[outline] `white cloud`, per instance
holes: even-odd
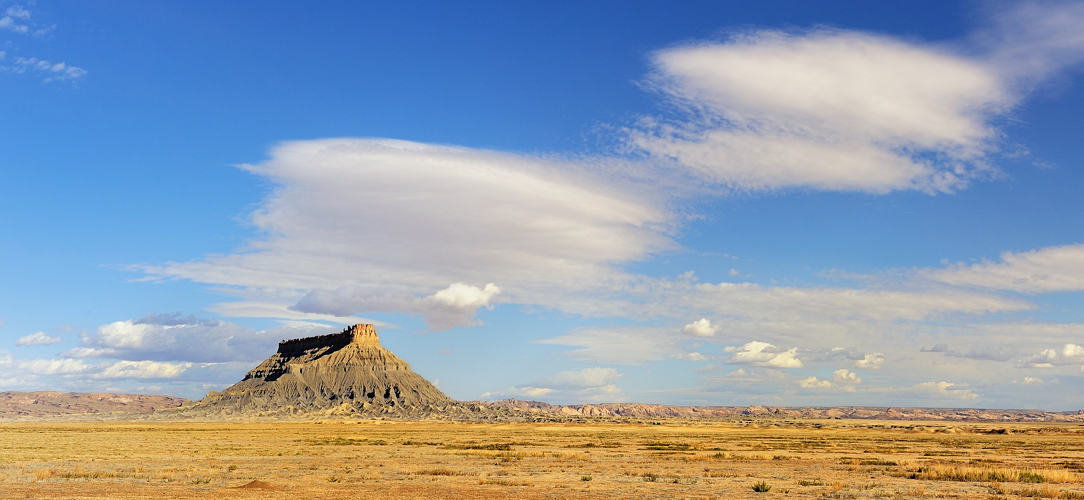
[[[866,355],[861,359],[855,361],[854,366],[861,369],[880,369],[884,362],[884,354],[876,353]]]
[[[16,340],[15,344],[18,346],[30,346],[51,345],[60,342],[61,338],[59,336],[55,337],[50,336],[42,332],[35,332],[35,333],[24,336]]]
[[[980,397],[969,389],[958,389],[954,388],[958,384],[942,381],[940,382],[929,382],[921,383],[905,391],[927,396],[965,400],[971,400],[976,399]]]
[[[1022,362],[1022,366],[1030,368],[1051,368],[1055,366],[1070,365],[1080,365],[1084,366],[1084,348],[1080,345],[1071,343],[1067,343],[1061,349],[1046,349],[1035,355],[1029,357]]]
[[[873,387],[861,391],[867,394],[884,394],[889,395],[896,399],[905,398],[920,400],[976,400],[980,396],[967,388],[959,388],[959,384],[943,381],[939,382],[929,381],[906,387]]]
[[[30,27],[24,24],[20,24],[14,20],[20,17],[16,16],[12,16],[12,8],[9,8],[4,17],[0,17],[0,29],[22,34],[28,33]]]
[[[818,378],[814,376],[810,376],[805,379],[799,381],[799,386],[803,388],[810,389],[824,389],[832,387],[832,383],[827,380],[818,380]]]
[[[1014,383],[1019,383],[1025,385],[1041,385],[1047,383],[1041,378],[1026,376],[1021,382],[1014,381]]]
[[[252,224],[267,235],[235,253],[196,261],[141,268],[151,276],[186,279],[247,290],[277,291],[285,298],[299,291],[350,299],[331,301],[337,307],[322,309],[311,294],[294,309],[364,312],[408,307],[415,298],[435,293],[453,283],[498,283],[502,301],[586,312],[593,297],[623,289],[632,278],[617,266],[678,246],[664,234],[674,220],[657,191],[619,179],[591,173],[608,169],[596,161],[572,162],[489,151],[377,139],[332,139],[283,143],[274,149],[268,162],[242,167],[278,185],[251,217]],[[433,306],[443,305],[434,295]]]
[[[734,353],[727,363],[780,368],[799,368],[803,366],[802,362],[797,357],[797,348],[792,348],[788,350],[781,350],[771,344],[758,341],[752,341],[740,347],[724,347],[724,352]]]
[[[93,378],[112,379],[132,378],[137,379],[167,379],[179,377],[185,370],[191,367],[191,363],[175,363],[148,361],[119,361],[105,366],[98,372],[92,375]]]
[[[613,383],[624,375],[613,368],[592,367],[577,371],[564,371],[547,378],[524,386],[512,387],[502,391],[484,393],[481,398],[504,397],[525,397],[529,398],[552,397],[572,402],[593,402],[606,401],[613,402],[623,399],[623,391]]]
[[[459,326],[472,326],[482,324],[475,317],[476,311],[481,307],[492,308],[491,300],[500,293],[500,288],[491,282],[482,288],[462,283],[455,283],[426,297],[417,297],[406,294],[370,294],[366,289],[355,287],[342,287],[333,291],[318,289],[307,294],[291,309],[303,313],[324,314],[345,317],[361,311],[405,312],[422,315],[433,330],[442,330]]]
[[[20,74],[29,71],[33,71],[44,75],[44,82],[73,80],[84,76],[88,73],[85,69],[69,65],[63,62],[56,63],[31,57],[31,58],[18,57],[14,61],[12,66],[0,66],[0,70]]]
[[[31,16],[31,12],[20,5],[13,5],[5,10],[5,17],[8,17],[18,19],[29,19]]]
[[[920,352],[944,353],[945,356],[969,359],[993,361],[1005,362],[1010,360],[1015,354],[1013,351],[1005,348],[987,345],[977,348],[973,348],[967,351],[950,350],[947,344],[940,343],[931,348],[920,348]]]
[[[670,357],[674,359],[679,359],[696,362],[708,361],[710,358],[698,352],[690,352],[688,353],[674,354]]]
[[[119,321],[100,326],[93,334],[83,336],[83,346],[62,353],[63,356],[78,358],[92,357],[142,361],[224,362],[234,361],[259,361],[274,353],[279,340],[332,332],[338,328],[315,324],[291,323],[260,332],[234,323],[203,319],[177,314],[151,314],[137,320]]]
[[[694,285],[695,293],[671,287],[677,294],[673,302],[719,313],[742,317],[777,321],[793,319],[805,321],[815,321],[819,319],[862,318],[878,321],[905,320],[922,320],[938,314],[951,313],[978,314],[1027,310],[1035,307],[1031,302],[992,295],[944,290],[911,292],[906,291],[835,288],[766,287],[750,283],[723,283],[716,284],[704,283]]]
[[[860,379],[856,373],[844,368],[833,371],[833,379],[836,383],[849,384],[860,384],[862,380]]]
[[[708,319],[704,318],[693,322],[684,326],[682,331],[686,334],[699,337],[713,337],[718,330],[718,327],[712,325]]]
[[[969,265],[961,263],[942,269],[925,269],[918,272],[919,276],[932,280],[956,286],[964,286],[1031,293],[1067,292],[1084,290],[1084,244],[1069,245],[1050,247],[1018,253],[1008,252],[1002,253],[1000,262],[985,261]]]
[[[734,36],[722,43],[704,43],[667,49],[655,53],[656,73],[653,80],[658,89],[690,113],[680,122],[645,121],[644,126],[630,132],[630,144],[661,159],[672,159],[709,182],[746,190],[767,190],[792,187],[882,193],[896,190],[953,191],[991,170],[985,161],[998,134],[988,121],[1009,109],[1015,101],[995,70],[988,65],[938,49],[864,33],[835,30],[817,30],[801,33],[758,31]]]
[[[970,39],[970,43],[986,51],[988,60],[1005,78],[1024,86],[1029,86],[1063,69],[1079,65],[1084,59],[1084,33],[1080,28],[1084,23],[1084,4],[1079,2],[1057,1],[1024,1],[1005,3],[995,8],[990,19],[990,26],[975,33]]]
[[[97,366],[83,362],[82,360],[68,359],[34,359],[32,360],[20,360],[15,362],[16,368],[21,371],[34,375],[63,375],[82,374],[95,370]]]
[[[659,360],[678,353],[676,335],[670,333],[668,329],[640,327],[592,327],[576,329],[564,336],[536,341],[541,344],[575,346],[580,348],[565,353],[575,359],[596,363],[631,365],[640,365],[652,361]]]
[[[576,371],[564,371],[557,374],[542,381],[541,384],[551,387],[562,388],[582,388],[607,386],[623,376],[615,368],[592,367]]]

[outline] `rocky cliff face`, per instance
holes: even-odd
[[[279,413],[309,413],[314,411],[334,409],[343,413],[397,413],[422,411],[449,404],[453,401],[421,376],[413,372],[407,363],[382,346],[373,325],[354,325],[337,334],[281,341],[277,353],[246,374],[243,380],[219,393],[213,391],[191,408],[211,412],[272,414]]]

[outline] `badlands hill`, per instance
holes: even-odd
[[[418,374],[414,373],[406,362],[381,346],[373,325],[353,325],[340,333],[279,342],[278,352],[247,373],[243,380],[219,393],[212,391],[203,399],[184,409],[182,413],[224,416],[279,416],[317,413],[321,412],[340,415],[365,414],[413,415],[440,413],[451,409],[455,402]]]
[[[1084,410],[1073,412],[1050,412],[1041,410],[949,408],[865,407],[858,406],[836,407],[698,406],[685,406],[631,403],[613,403],[570,405],[555,405],[543,402],[507,399],[487,404],[494,407],[505,408],[528,414],[575,416],[599,418],[640,418],[743,419],[747,418],[802,419],[851,419],[874,420],[989,422],[1084,422]]]

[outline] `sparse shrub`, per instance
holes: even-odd
[[[445,476],[475,475],[477,474],[464,473],[445,468],[440,468],[436,469],[427,469],[416,471],[415,474],[420,475]]]
[[[1022,471],[1018,474],[1019,482],[1038,483],[1046,482],[1046,478],[1042,475],[1031,471]]]
[[[821,486],[825,484],[825,483],[819,480],[800,480],[796,483],[801,486]]]
[[[645,482],[657,482],[659,478],[656,474],[652,473],[646,473],[642,475],[644,483]]]
[[[771,490],[772,486],[768,484],[764,481],[759,481],[761,482],[755,483],[751,486],[752,490],[756,492],[768,492]]]
[[[584,482],[591,481],[593,480],[592,476],[588,475],[583,475],[585,476],[581,476],[581,481],[586,481]]]
[[[1013,491],[1013,494],[1024,497],[1039,498],[1059,498],[1063,493],[1049,485],[1044,485],[1040,488],[1036,489],[1028,489]]]

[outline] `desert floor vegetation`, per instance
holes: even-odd
[[[1007,499],[1040,498],[1084,499],[1084,425],[1077,423],[979,423],[765,420],[721,421],[663,420],[655,422],[499,423],[406,422],[373,420],[241,423],[230,422],[124,423],[0,422],[0,498],[700,498],[916,498]]]

